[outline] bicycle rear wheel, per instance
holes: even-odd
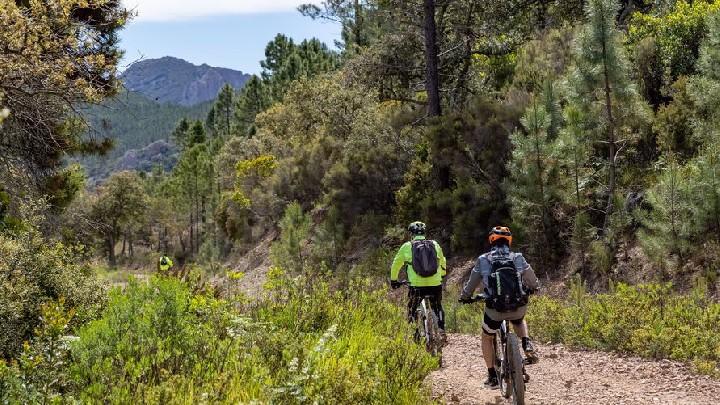
[[[508,333],[507,339],[508,351],[508,357],[509,373],[511,376],[513,401],[514,405],[524,405],[525,389],[525,385],[523,369],[523,359],[519,348],[518,337],[513,333]]]
[[[493,343],[495,355],[495,368],[501,394],[505,398],[509,398],[511,393],[511,389],[508,389],[509,385],[509,377],[507,361],[501,341],[501,332],[498,330],[493,340]]]
[[[439,364],[442,367],[442,344],[441,337],[439,331],[439,327],[438,318],[435,312],[431,308],[428,312],[427,320],[428,340],[427,348],[430,353],[434,356],[438,358]]]

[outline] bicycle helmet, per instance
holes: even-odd
[[[508,227],[499,226],[495,226],[489,233],[489,242],[491,245],[500,239],[505,239],[510,246],[512,242],[512,233]]]
[[[414,221],[416,222],[413,222],[408,226],[408,230],[414,235],[424,235],[426,230],[426,226],[425,223],[418,221]]]

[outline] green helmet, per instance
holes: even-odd
[[[411,223],[408,227],[408,229],[412,234],[417,235],[424,235],[426,231],[426,227],[425,223],[418,221],[416,221]]]

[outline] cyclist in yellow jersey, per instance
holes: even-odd
[[[163,254],[159,259],[157,263],[157,268],[158,272],[163,274],[168,275],[169,271],[173,266],[173,264],[172,260],[168,257],[166,253],[163,253]]]
[[[417,221],[410,224],[408,228],[411,240],[402,245],[395,256],[391,267],[390,282],[392,288],[397,289],[403,284],[397,280],[401,269],[406,266],[409,284],[408,295],[408,319],[413,320],[413,312],[422,297],[426,295],[430,296],[430,304],[432,308],[438,315],[438,321],[441,335],[445,338],[445,319],[442,307],[442,281],[446,274],[446,259],[440,246],[435,240],[426,240],[433,245],[435,257],[430,257],[429,262],[436,268],[428,269],[425,275],[417,274],[421,271],[413,268],[414,258],[416,265],[423,262],[419,257],[413,257],[413,252],[419,252],[417,246],[425,241],[426,225],[422,222]]]

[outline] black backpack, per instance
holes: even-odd
[[[489,257],[491,268],[491,272],[488,278],[488,284],[486,287],[486,307],[502,312],[511,311],[528,304],[528,294],[522,278],[522,274],[517,268],[514,260],[516,255],[511,253],[509,257]]]
[[[161,259],[160,263],[161,265],[165,265],[169,262],[167,262],[167,257],[163,256]]]
[[[415,273],[422,277],[429,277],[435,275],[438,269],[438,260],[437,253],[434,242],[431,240],[415,240],[411,242],[412,250],[412,266]]]

